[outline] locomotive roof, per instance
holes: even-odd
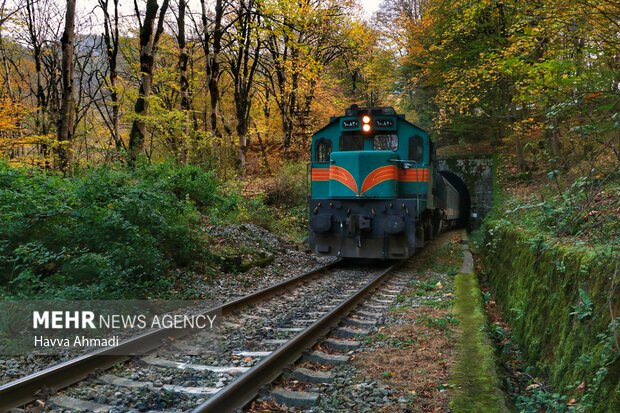
[[[352,104],[349,108],[345,109],[345,114],[340,116],[331,116],[329,122],[324,126],[313,133],[313,137],[317,134],[322,132],[343,117],[347,117],[358,116],[366,114],[374,115],[389,116],[395,116],[417,128],[423,130],[417,126],[406,120],[405,114],[398,114],[394,108],[390,106],[380,107],[360,107],[356,104]]]

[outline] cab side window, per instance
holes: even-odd
[[[409,143],[408,160],[414,161],[420,163],[423,161],[424,149],[423,141],[422,137],[418,135],[415,135],[409,139]]]
[[[320,163],[328,163],[330,160],[330,156],[332,149],[332,144],[331,140],[321,138],[316,142],[315,151],[315,162]]]

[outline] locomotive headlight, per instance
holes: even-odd
[[[369,124],[371,120],[370,116],[366,115],[365,114],[362,118],[362,122],[365,124]]]
[[[367,124],[363,124],[362,129],[365,132],[369,132],[371,130],[371,126],[370,125],[366,123]]]

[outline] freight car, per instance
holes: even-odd
[[[327,125],[315,133],[312,138],[310,171],[311,187],[309,201],[310,244],[314,254],[356,258],[399,259],[410,256],[444,228],[454,226],[461,215],[459,208],[461,194],[436,170],[435,147],[428,134],[389,107],[361,108],[353,104],[342,116],[332,117]]]

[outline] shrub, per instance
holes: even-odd
[[[308,182],[307,169],[305,164],[288,162],[283,165],[276,175],[274,180],[267,190],[265,202],[270,205],[293,207],[303,206],[307,202],[308,188]]]
[[[163,192],[171,192],[180,200],[191,200],[201,211],[221,200],[218,195],[219,191],[217,179],[212,172],[207,172],[197,166],[187,165],[181,167],[171,162],[167,162],[154,166],[142,167],[138,171],[144,181],[152,184],[156,188]]]
[[[199,227],[200,219],[199,209],[217,202],[217,183],[213,176],[197,168],[167,164],[137,167],[134,171],[102,167],[83,171],[76,176],[68,178],[35,170],[19,170],[0,164],[0,278],[6,296],[37,298],[113,298],[130,297],[141,298],[151,294],[163,294],[169,287],[168,271],[172,266],[188,267],[198,263],[208,254],[206,240]]]

